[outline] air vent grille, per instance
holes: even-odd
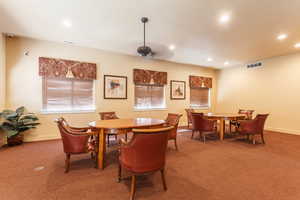
[[[260,67],[263,65],[262,62],[256,62],[258,63],[247,64],[247,68],[251,68]]]

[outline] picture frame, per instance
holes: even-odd
[[[125,76],[105,75],[104,75],[104,99],[127,99],[127,77]]]
[[[185,100],[186,98],[186,82],[184,81],[171,80],[170,83],[170,99],[173,100]]]

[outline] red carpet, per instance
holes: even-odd
[[[181,132],[179,136],[179,152],[175,151],[172,141],[169,145],[167,156],[166,178],[168,187],[168,191],[164,193],[159,173],[139,178],[137,184],[136,200],[180,200],[184,199],[191,200],[300,200],[300,136],[291,135],[268,132],[266,136],[266,145],[254,145],[232,139],[228,139],[223,142],[217,141],[209,141],[205,144],[197,140],[190,140],[190,132]],[[73,156],[69,174],[64,174],[64,156],[61,141],[48,141],[46,142],[27,143],[21,146],[10,148],[1,148],[0,153],[0,200],[7,200],[72,200],[125,200],[129,200],[129,181],[117,182],[116,147],[110,148],[108,166],[104,171],[94,169],[93,164],[88,155]],[[41,166],[45,168],[41,170],[33,170]]]

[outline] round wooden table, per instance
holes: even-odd
[[[107,129],[114,129],[125,130],[120,132],[124,133],[123,134],[128,132],[135,128],[154,128],[158,126],[160,126],[166,122],[164,120],[148,118],[134,118],[132,119],[121,119],[103,120],[99,120],[89,123],[89,126],[93,128],[98,136],[99,140],[98,151],[98,168],[103,169],[104,169],[105,156],[106,148],[106,135],[104,130]]]
[[[238,114],[222,113],[208,113],[203,115],[209,119],[215,120],[219,120],[220,122],[220,130],[219,137],[220,135],[220,140],[222,140],[224,139],[225,127],[225,120],[240,120],[245,119],[246,115],[242,114]]]

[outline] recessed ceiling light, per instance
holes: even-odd
[[[300,48],[300,43],[297,43],[293,46],[296,48]]]
[[[213,61],[213,59],[211,58],[207,58],[208,63],[209,62]]]
[[[227,61],[225,62],[224,63],[225,66],[229,65],[229,62]]]
[[[173,44],[169,46],[169,49],[173,51],[174,49],[175,51],[176,46],[175,48],[175,44],[174,46]]]
[[[219,22],[221,23],[225,23],[229,22],[230,18],[230,15],[226,14],[225,14],[221,16],[220,15]]]
[[[283,40],[287,38],[287,34],[281,34],[279,35],[278,35],[277,39],[279,40]]]
[[[68,28],[72,27],[72,22],[70,20],[66,19],[62,21],[62,24],[66,27]]]

